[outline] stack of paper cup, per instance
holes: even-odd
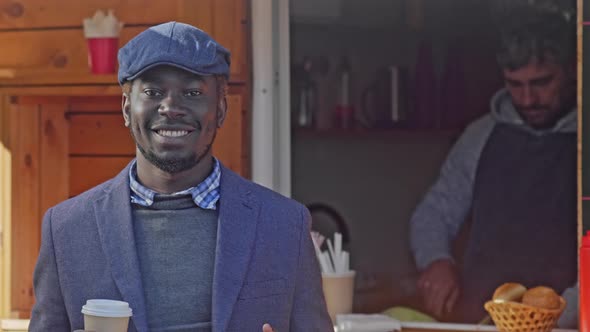
[[[339,314],[347,314],[352,312],[353,303],[355,271],[349,270],[350,271],[339,273],[322,273],[322,283],[324,295],[329,315],[334,323],[336,322],[336,316]]]
[[[101,299],[89,299],[82,308],[82,312],[84,315],[84,326],[85,330],[97,332],[126,332],[128,329],[129,319],[132,315],[132,310],[127,302],[121,301]]]
[[[93,74],[103,74],[114,73],[116,69],[119,35],[123,25],[114,15],[113,11],[109,11],[105,16],[105,12],[98,10],[92,18],[87,18],[83,20],[84,33],[88,46],[88,63]]]

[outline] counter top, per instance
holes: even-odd
[[[403,322],[402,325],[402,331],[405,332],[475,332],[484,331],[497,332],[498,330],[493,326],[487,325],[465,324],[443,323],[429,323],[407,322]],[[579,330],[563,329],[554,329],[553,332],[576,332]]]

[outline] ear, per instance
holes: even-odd
[[[217,108],[217,128],[221,128],[225,120],[227,113],[227,103],[225,95],[224,97],[219,98]]]
[[[130,98],[128,94],[123,92],[122,97],[122,111],[125,123],[125,127],[129,127],[130,123]]]

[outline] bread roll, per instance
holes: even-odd
[[[532,288],[525,292],[523,296],[522,303],[528,305],[540,308],[551,309],[557,309],[561,306],[560,297],[552,288],[541,286]]]
[[[524,293],[527,291],[526,287],[518,283],[504,283],[495,290],[492,300],[497,301],[513,301],[520,302],[522,298]]]

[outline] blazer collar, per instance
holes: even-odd
[[[230,170],[222,166],[220,207],[214,278],[213,283],[212,315],[213,331],[218,332],[226,330],[232,311],[245,280],[255,242],[259,208],[258,202],[252,192],[249,183]]]
[[[132,321],[139,332],[148,331],[148,327],[145,303],[138,257],[136,249],[133,227],[129,182],[129,165],[116,176],[109,187],[105,188],[105,194],[94,202],[94,210],[103,251],[111,268],[113,278],[121,294],[124,301],[128,302],[133,311]]]

